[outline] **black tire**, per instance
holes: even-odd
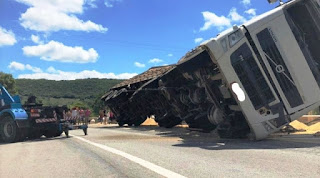
[[[218,134],[220,138],[225,139],[231,139],[233,138],[233,134],[232,129],[230,124],[220,124],[217,129]]]
[[[168,122],[164,124],[165,128],[171,128],[175,127],[175,126],[180,124],[182,121],[179,117],[172,117],[172,119],[171,117],[169,121],[168,119]]]
[[[9,116],[5,116],[2,120],[0,124],[0,135],[3,141],[7,143],[12,143],[14,142],[19,141],[20,137],[19,129],[16,124],[14,120]]]
[[[232,135],[232,134],[230,130],[218,129],[217,132],[218,130],[218,134],[220,138],[225,139],[229,139],[233,138]]]
[[[57,131],[54,137],[58,137],[62,135],[63,131]]]
[[[137,127],[141,125],[146,119],[147,118],[142,118],[138,119],[138,120],[134,122],[134,126]]]
[[[164,122],[159,121],[155,121],[157,122],[159,127],[164,127],[165,126]]]
[[[23,141],[27,138],[28,134],[28,129],[24,128],[20,129],[22,128],[19,129],[18,127],[17,137],[16,135],[16,141]]]
[[[31,139],[38,139],[44,134],[38,129],[31,129],[29,132],[29,134],[28,138]]]
[[[57,135],[57,131],[52,129],[53,130],[48,130],[44,132],[44,136],[47,138],[50,138],[55,137],[56,133]]]

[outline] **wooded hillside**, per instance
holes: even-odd
[[[23,103],[27,100],[28,96],[35,95],[39,101],[41,100],[44,105],[66,105],[70,106],[76,103],[81,103],[86,105],[92,109],[95,103],[99,98],[113,86],[121,82],[123,80],[107,79],[84,79],[68,81],[56,81],[40,79],[41,80],[21,79],[16,79],[16,83],[18,91]]]

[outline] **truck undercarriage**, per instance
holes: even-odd
[[[137,89],[130,86],[135,83],[118,88],[114,88],[102,98],[108,107],[113,111],[120,126],[125,124],[138,126],[149,116],[154,115],[157,123],[162,127],[172,128],[184,121],[192,128],[200,129],[205,132],[210,132],[216,128],[221,138],[239,138],[246,137],[250,132],[249,127],[240,109],[231,92],[226,85],[218,66],[212,62],[211,58],[206,50],[202,49],[191,53],[198,53],[184,62],[183,58],[178,64],[173,66],[161,75],[156,76],[140,85]]]

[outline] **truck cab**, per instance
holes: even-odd
[[[320,106],[320,53],[318,49],[320,38],[320,8],[318,0],[300,0],[289,2],[271,11],[256,18],[241,26],[235,26],[217,37],[202,44],[210,54],[212,61],[218,65],[225,80],[228,84],[250,127],[255,139],[261,139],[272,133],[277,131],[290,122],[297,119],[311,110]]]

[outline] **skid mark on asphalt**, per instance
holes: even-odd
[[[185,177],[179,174],[166,169],[147,161],[137,157],[124,152],[101,144],[90,141],[81,137],[76,136],[72,135],[75,138],[82,141],[99,148],[117,155],[121,156],[134,162],[148,169],[161,175],[166,177],[179,178],[185,178]]]

